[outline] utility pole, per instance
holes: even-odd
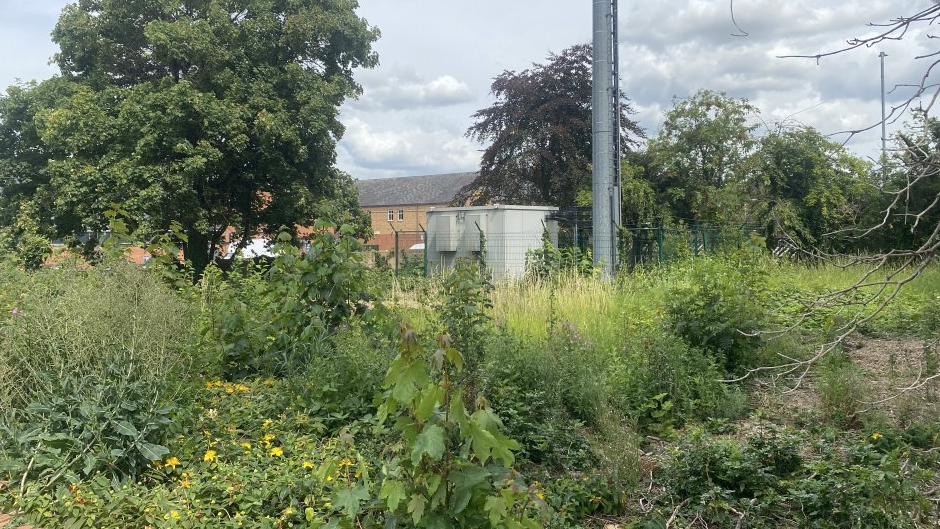
[[[617,40],[617,0],[593,0],[593,95],[592,108],[593,132],[592,136],[593,158],[593,245],[595,265],[602,266],[606,276],[616,275],[618,262],[617,247],[620,224],[620,100]]]
[[[881,165],[882,164],[883,182],[887,179],[887,166],[886,143],[886,115],[885,92],[885,57],[888,55],[882,51],[879,55],[881,63],[881,129],[882,151]]]

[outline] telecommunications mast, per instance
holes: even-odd
[[[602,266],[606,276],[611,277],[616,274],[618,262],[618,237],[621,223],[620,118],[619,62],[617,24],[617,0],[593,0],[593,102],[592,106],[593,132],[592,142],[593,150],[593,249],[595,265]]]

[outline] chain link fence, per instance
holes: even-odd
[[[393,268],[396,277],[425,277],[443,272],[462,260],[484,264],[497,278],[518,278],[530,272],[545,274],[546,270],[532,270],[536,267],[572,267],[583,268],[591,262],[593,243],[592,230],[579,222],[547,228],[541,237],[530,233],[491,233],[462,242],[457,251],[443,259],[429,263],[426,231],[399,231],[394,233],[394,247],[386,251],[372,249],[372,262]],[[702,225],[689,227],[623,227],[618,243],[621,269],[631,270],[637,267],[647,267],[663,265],[682,259],[741,247],[750,242],[755,235],[765,238],[764,227],[758,226],[719,227]],[[786,253],[785,242],[771,239],[768,249]]]

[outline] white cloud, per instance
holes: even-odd
[[[388,70],[371,72],[360,77],[363,88],[363,94],[359,101],[352,103],[352,107],[374,111],[391,110],[403,110],[419,108],[450,106],[474,101],[476,97],[467,84],[451,75],[441,75],[427,82],[418,74],[413,66],[396,66]]]
[[[479,162],[478,146],[467,138],[443,129],[426,129],[416,125],[394,130],[379,130],[358,118],[351,118],[346,121],[347,131],[341,143],[340,165],[352,164],[345,169],[357,178],[397,175],[412,175],[442,172],[475,170]]]
[[[621,1],[620,28],[623,88],[639,112],[635,117],[654,136],[674,95],[685,98],[702,88],[724,91],[733,97],[745,97],[761,108],[763,119],[772,122],[791,116],[828,134],[877,123],[880,118],[879,51],[887,52],[887,84],[917,84],[932,59],[915,61],[914,57],[938,50],[936,40],[927,39],[927,27],[908,33],[903,40],[816,61],[809,59],[778,59],[779,55],[809,55],[841,48],[848,38],[872,34],[868,22],[882,22],[929,7],[930,0],[734,0],[734,17],[748,36],[739,38],[731,17],[730,0]],[[519,70],[544,60],[548,54],[591,39],[591,3],[568,0],[477,0],[473,2],[443,2],[439,0],[360,0],[359,13],[382,30],[382,37],[375,45],[383,64],[372,71],[358,71],[355,76],[364,89],[363,97],[344,106],[341,117],[348,129],[338,154],[340,167],[359,177],[473,170],[478,164],[480,147],[463,137],[474,111],[492,104],[489,83],[504,70]],[[56,49],[48,37],[66,0],[21,1],[0,0],[0,83],[7,86],[16,78],[46,78],[55,70],[45,64]],[[880,146],[880,131],[874,130],[855,138],[849,146],[862,156],[871,156]],[[888,96],[889,104],[897,104],[911,93],[903,87]]]

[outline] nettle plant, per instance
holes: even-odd
[[[450,337],[441,336],[434,354],[428,356],[415,331],[406,324],[401,324],[399,354],[389,368],[385,382],[384,398],[379,407],[379,426],[390,419],[403,440],[389,448],[383,467],[383,481],[380,493],[392,518],[410,519],[414,526],[423,528],[482,527],[487,526],[512,529],[542,527],[533,515],[545,507],[544,496],[536,486],[525,486],[521,475],[512,469],[514,453],[520,446],[502,432],[503,424],[483,398],[478,399],[474,413],[467,410],[463,392],[453,381],[464,365],[463,355],[452,347]]]

